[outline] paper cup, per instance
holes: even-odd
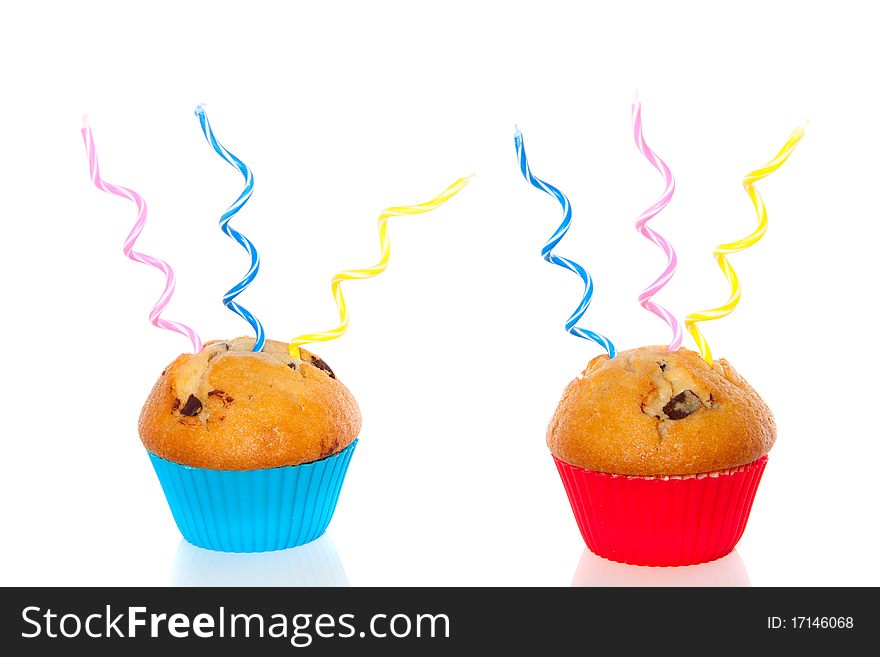
[[[346,449],[322,460],[301,465],[255,470],[236,471],[195,468],[168,461],[148,452],[178,528],[185,539],[197,547],[226,552],[261,552],[284,549],[305,544],[321,536],[332,518],[347,469],[356,444],[356,439]]]
[[[573,466],[554,458],[582,535],[589,549],[599,556],[622,563],[647,566],[678,566],[702,563],[717,559],[731,552],[743,534],[767,459],[766,455],[749,464],[726,472],[676,478],[624,476],[596,472]]]

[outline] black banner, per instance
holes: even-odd
[[[350,654],[367,649],[389,654],[446,654],[464,647],[522,651],[556,649],[593,650],[617,645],[622,650],[664,648],[682,654],[712,654],[737,648],[749,651],[774,646],[840,649],[860,645],[873,634],[879,610],[872,589],[613,589],[309,588],[137,589],[105,588],[27,589],[4,589],[0,620],[4,654],[53,654],[67,648],[82,649],[93,655],[118,655],[134,644],[161,649],[163,656],[210,650],[212,655],[241,654],[242,649],[259,651],[251,654]]]

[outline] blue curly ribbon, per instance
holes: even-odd
[[[515,136],[515,145],[521,173],[530,184],[555,198],[562,205],[563,215],[562,222],[553,235],[542,248],[541,255],[548,262],[565,268],[575,273],[584,281],[585,289],[581,302],[566,322],[565,328],[571,335],[593,341],[603,347],[610,358],[614,358],[617,350],[609,339],[593,331],[576,326],[590,306],[594,288],[592,278],[582,266],[566,258],[557,255],[552,252],[568,231],[571,223],[572,212],[569,200],[560,190],[533,175],[530,169],[526,155],[522,133],[517,129]]]
[[[245,179],[245,188],[233,204],[224,212],[219,221],[220,229],[245,249],[251,258],[251,265],[245,276],[223,296],[223,302],[226,307],[247,321],[255,332],[254,352],[262,351],[265,344],[265,333],[261,322],[249,311],[234,300],[246,289],[258,274],[260,266],[260,257],[254,245],[242,234],[228,224],[249,199],[253,191],[254,177],[249,168],[239,159],[218,142],[213,132],[203,106],[199,104],[195,111],[206,139],[213,149],[227,162],[238,170]]]

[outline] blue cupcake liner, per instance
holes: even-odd
[[[197,547],[226,552],[263,552],[299,546],[314,540],[324,533],[333,515],[348,466],[356,444],[356,440],[342,451],[319,461],[294,466],[242,471],[202,469],[183,465],[163,459],[148,451],[176,524],[185,539]]]

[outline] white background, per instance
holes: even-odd
[[[201,3],[16,3],[0,24],[2,103],[3,346],[0,580],[4,584],[330,583],[360,585],[514,585],[627,584],[878,585],[876,310],[871,281],[876,279],[878,152],[875,18],[868,3],[740,2],[721,8],[704,3],[444,2]],[[780,431],[745,535],[732,557],[703,567],[653,570],[619,566],[586,554],[543,437],[562,389],[599,349],[562,331],[582,291],[577,277],[540,259],[539,249],[560,222],[559,206],[520,178],[513,145],[514,124],[523,129],[533,170],[571,196],[574,226],[557,251],[584,264],[594,275],[597,295],[584,323],[627,348],[669,340],[665,324],[639,307],[635,297],[663,269],[663,255],[633,229],[634,219],[662,192],[662,179],[634,148],[629,105],[637,88],[643,101],[646,139],[678,177],[672,204],[651,224],[679,250],[680,270],[656,300],[682,315],[726,300],[729,288],[710,255],[713,245],[747,235],[756,223],[741,177],[772,157],[794,128],[809,118],[808,134],[784,168],[758,185],[769,208],[770,230],[759,246],[731,258],[745,289],[734,315],[703,326],[711,345],[755,386],[775,412]],[[170,261],[180,282],[165,317],[194,325],[207,340],[248,334],[248,325],[221,306],[220,297],[247,269],[247,255],[217,229],[218,216],[242,189],[242,178],[207,146],[192,112],[204,101],[218,138],[254,170],[257,190],[234,224],[258,246],[264,269],[240,301],[259,316],[275,340],[335,325],[329,278],[340,269],[373,264],[379,251],[374,218],[385,206],[426,201],[462,175],[477,172],[470,186],[436,213],[393,221],[391,265],[383,276],[346,286],[352,322],[345,338],[315,348],[357,397],[364,416],[362,435],[330,531],[309,548],[255,556],[212,554],[183,544],[135,430],[139,408],[162,367],[187,348],[186,338],[150,327],[146,314],[163,287],[160,273],[124,259],[121,245],[135,218],[133,205],[92,188],[79,129],[81,113],[89,112],[105,179],[137,189],[149,201],[150,215],[138,249]]]

